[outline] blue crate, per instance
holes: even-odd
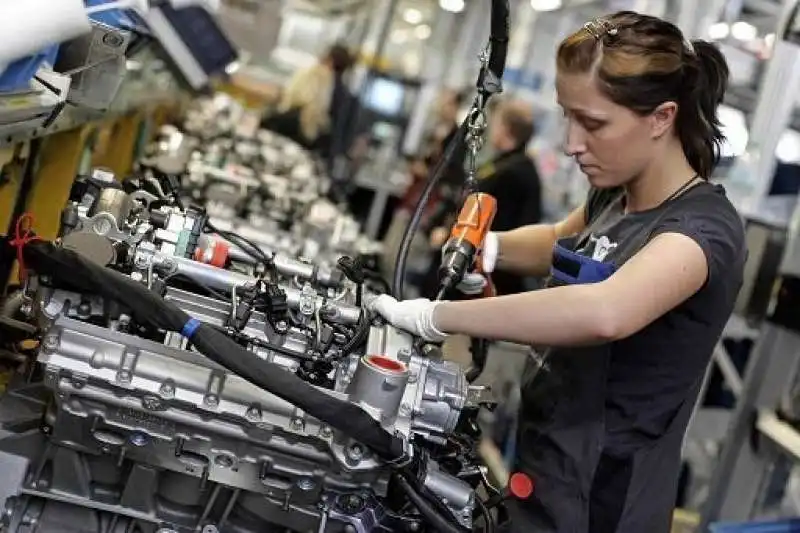
[[[800,519],[787,519],[789,520],[768,521],[739,523],[724,523],[714,524],[710,526],[710,533],[800,533]]]
[[[55,62],[59,49],[59,45],[53,45],[36,54],[23,58],[11,63],[0,75],[0,92],[13,92],[27,89],[31,80],[44,62],[52,66]]]
[[[134,27],[135,23],[126,12],[125,10],[119,9],[112,9],[112,10],[91,14],[89,18],[112,27],[119,28],[127,28]],[[84,4],[88,7],[91,7],[111,2],[111,0],[86,0]]]

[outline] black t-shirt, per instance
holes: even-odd
[[[592,191],[589,195],[586,211],[591,230],[575,251],[604,262],[623,263],[657,235],[665,233],[678,233],[691,237],[702,249],[708,261],[708,278],[704,286],[693,296],[637,333],[611,345],[611,358],[607,376],[605,418],[605,450],[623,454],[660,437],[697,382],[702,378],[714,348],[731,314],[741,285],[746,254],[744,231],[742,220],[720,186],[701,182],[676,198],[650,210],[628,214],[624,214],[624,200],[619,190]],[[551,357],[560,356],[555,349]]]

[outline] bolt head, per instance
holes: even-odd
[[[211,407],[215,407],[219,404],[219,399],[216,395],[210,394],[205,397],[205,404]]]
[[[129,440],[132,445],[138,447],[143,447],[148,443],[148,439],[147,435],[140,433],[135,433],[130,436]]]
[[[220,467],[224,468],[228,468],[232,467],[234,463],[234,459],[227,455],[218,455],[215,459],[215,464]]]

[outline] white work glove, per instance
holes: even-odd
[[[448,335],[439,330],[434,323],[433,316],[435,308],[441,302],[436,302],[425,299],[398,301],[390,295],[380,295],[367,302],[367,309],[381,316],[392,325],[430,342],[442,342]]]
[[[481,270],[486,274],[490,274],[494,271],[499,253],[499,240],[497,234],[493,232],[489,232],[484,239],[482,244],[481,263]],[[474,295],[481,294],[488,282],[485,276],[479,273],[474,272],[465,274],[461,282],[457,285],[457,289],[461,292],[467,295]]]

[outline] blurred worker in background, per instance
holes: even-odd
[[[506,101],[496,106],[490,116],[488,135],[489,145],[494,157],[478,169],[478,191],[490,194],[497,200],[497,212],[492,225],[492,231],[498,232],[511,230],[541,221],[542,206],[540,179],[534,163],[526,152],[526,148],[534,133],[534,119],[531,105],[522,101]],[[513,273],[499,272],[493,274],[493,280],[498,295],[513,294],[524,291],[526,287],[524,277]],[[437,226],[431,233],[430,244],[439,250],[449,236],[449,228],[453,220],[442,218],[435,221]],[[439,261],[434,261],[428,274],[424,294],[433,298],[438,291],[438,279]],[[447,210],[452,213],[457,206]]]
[[[319,151],[325,157],[343,141],[342,136],[346,133],[349,113],[353,98],[346,85],[344,77],[353,64],[353,58],[345,46],[333,45],[318,63],[294,74],[284,89],[275,113],[263,118],[262,127],[288,137],[305,147]]]
[[[433,302],[423,299],[399,302],[385,294],[369,304],[389,322],[430,341],[442,341],[449,333],[551,347],[531,355],[523,376],[515,469],[533,477],[535,490],[526,500],[509,501],[511,519],[504,531],[524,533],[668,533],[676,497],[683,438],[712,353],[732,311],[742,280],[746,253],[742,220],[721,186],[710,183],[723,139],[717,109],[725,94],[729,73],[725,59],[714,45],[703,40],[687,41],[676,26],[659,18],[622,11],[588,23],[561,43],[557,52],[556,96],[566,119],[565,152],[576,160],[591,186],[586,202],[558,224],[533,225],[485,237],[482,271],[503,270],[540,276],[550,273],[548,288],[515,295],[466,301]]]
[[[436,121],[429,135],[423,144],[423,152],[417,157],[411,159],[408,167],[411,181],[398,207],[395,211],[391,224],[384,239],[384,259],[382,267],[387,278],[391,279],[395,259],[406,227],[413,211],[431,174],[443,156],[447,147],[457,134],[459,127],[457,120],[459,111],[464,102],[466,95],[453,89],[444,89],[435,105]],[[420,228],[424,234],[422,241],[417,237],[417,250],[421,246],[426,249],[427,236],[432,227],[432,218],[438,217],[442,205],[452,205],[453,198],[457,195],[464,180],[464,163],[466,152],[462,147],[448,163],[436,189],[432,192],[425,210]]]

